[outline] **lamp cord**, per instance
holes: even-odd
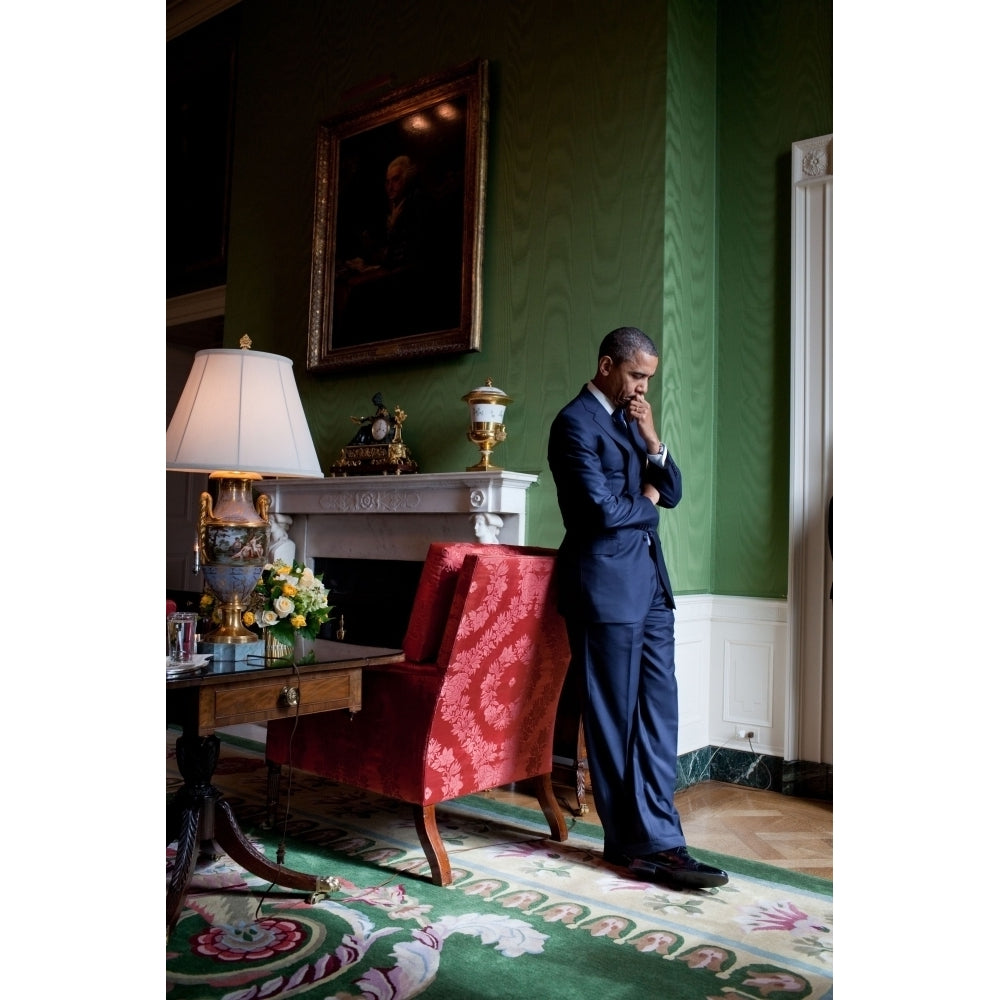
[[[296,700],[292,729],[288,739],[288,778],[286,792],[286,803],[283,819],[281,823],[281,836],[276,852],[276,864],[283,867],[286,853],[286,839],[287,827],[290,816],[293,771],[292,764],[292,746],[300,715],[301,697]],[[275,887],[276,883],[272,882],[260,896],[255,914],[255,920],[260,918],[262,907],[271,890]],[[296,685],[301,692],[301,676],[294,659],[291,665],[295,678]]]
[[[290,813],[290,808],[293,776],[292,757],[292,749],[294,737],[298,726],[301,706],[301,696],[296,701],[295,712],[292,729],[288,741],[288,775],[286,793],[286,804],[281,825],[281,838],[277,851],[277,863],[283,866],[286,852],[286,845],[285,841]],[[301,680],[298,667],[293,661],[292,666],[295,677],[296,686],[301,693]]]

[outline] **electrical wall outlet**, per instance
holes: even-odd
[[[755,736],[755,731],[750,729],[738,728],[737,733],[738,738],[743,739],[753,739]]]

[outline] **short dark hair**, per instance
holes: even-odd
[[[626,326],[615,329],[604,337],[599,347],[598,357],[609,356],[615,365],[630,360],[642,352],[658,358],[658,351],[652,340],[641,329]]]

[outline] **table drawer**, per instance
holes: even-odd
[[[353,712],[361,709],[361,668],[333,672],[329,674],[294,676],[287,675],[238,685],[207,687],[203,689],[199,726],[202,730],[250,722],[257,722],[327,711],[347,709]],[[298,705],[289,704],[286,695],[290,688],[298,691]]]

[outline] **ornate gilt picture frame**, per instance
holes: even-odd
[[[373,105],[322,122],[319,128],[307,359],[308,371],[333,371],[479,350],[488,96],[487,62],[481,59],[398,90]]]

